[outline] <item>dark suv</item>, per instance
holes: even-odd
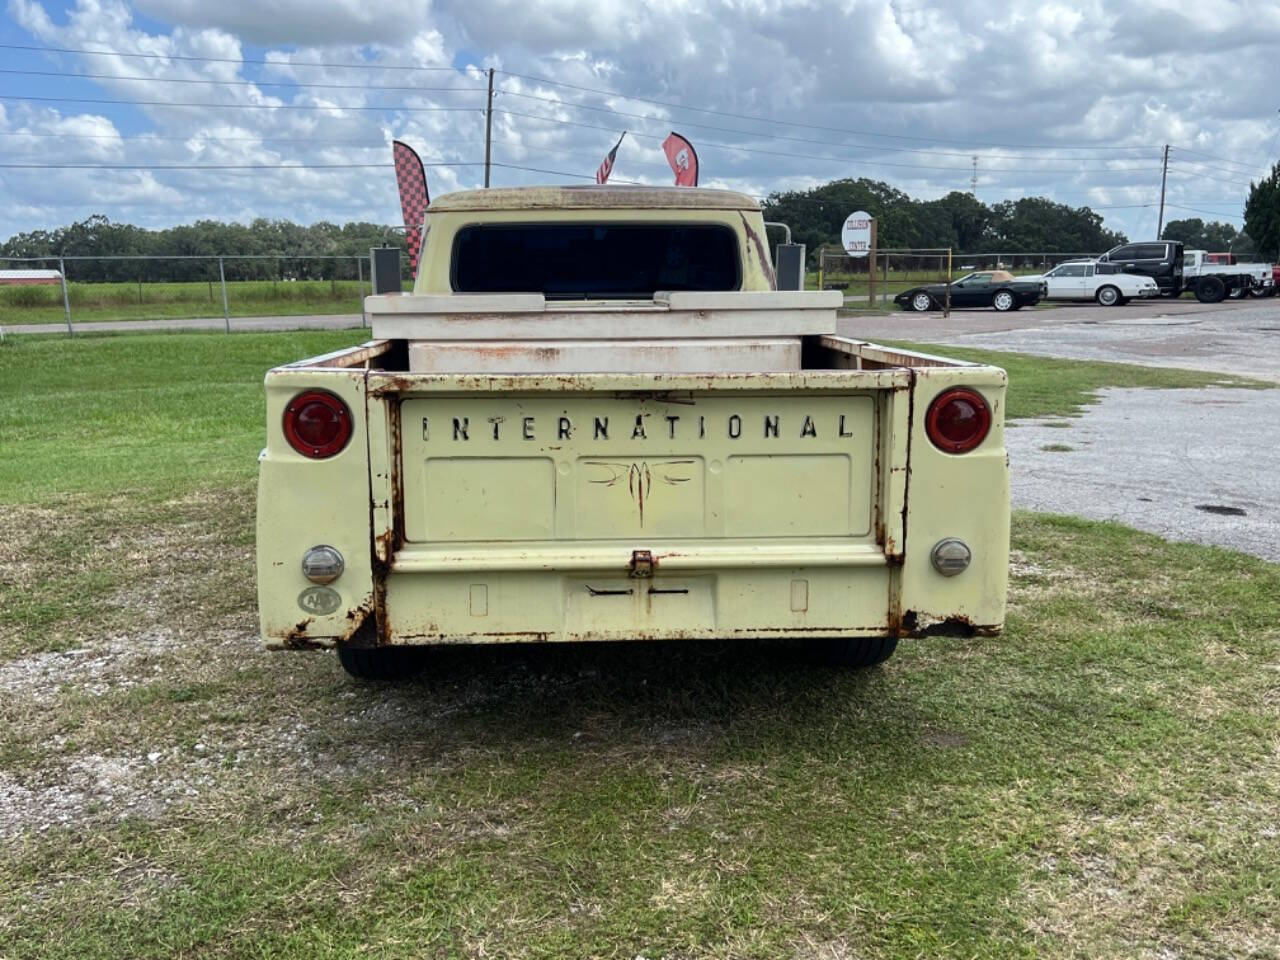
[[[1122,272],[1148,276],[1156,281],[1162,295],[1176,297],[1181,294],[1183,287],[1183,243],[1174,241],[1160,241],[1123,244],[1112,249],[1098,258],[1099,262],[1112,263]]]

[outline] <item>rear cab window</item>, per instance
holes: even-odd
[[[729,227],[715,224],[555,223],[482,223],[461,228],[454,238],[450,281],[455,292],[480,293],[541,293],[548,299],[648,299],[659,291],[727,291],[741,288],[741,256],[736,234]]]
[[[1137,255],[1138,244],[1131,244],[1118,247],[1108,252],[1106,256],[1109,261],[1118,261],[1136,259]]]

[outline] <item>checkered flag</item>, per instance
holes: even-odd
[[[429,199],[423,164],[418,155],[411,147],[400,141],[393,141],[393,157],[402,210],[402,217],[406,232],[411,272],[415,278],[419,261],[423,222]]]

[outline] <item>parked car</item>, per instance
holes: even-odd
[[[1160,290],[1155,280],[1149,277],[1123,273],[1113,264],[1088,261],[1068,261],[1039,277],[1023,276],[1020,280],[1042,279],[1047,284],[1047,300],[1095,300],[1103,306],[1121,305],[1133,298],[1159,297]]]
[[[971,272],[950,285],[950,306],[955,307],[991,307],[1000,312],[1019,309],[1024,306],[1033,306],[1047,294],[1047,286],[1040,277],[1030,279],[1016,278],[1005,270]],[[905,310],[924,311],[942,309],[947,297],[947,284],[937,283],[909,289],[895,296],[895,302]]]
[[[1098,258],[1098,262],[1114,264],[1121,272],[1151,277],[1158,285],[1162,295],[1178,297],[1183,290],[1183,261],[1184,245],[1176,240],[1123,244],[1111,249]]]

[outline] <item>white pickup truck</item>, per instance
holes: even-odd
[[[274,369],[266,376],[267,442],[259,461],[257,556],[261,632],[271,648],[333,647],[354,677],[390,679],[423,669],[435,644],[788,638],[841,665],[868,666],[889,657],[901,637],[993,634],[1003,625],[1008,560],[1009,478],[1003,431],[1006,374],[998,368],[883,347],[836,334],[839,292],[776,291],[759,204],[743,194],[707,189],[587,186],[480,190],[441,196],[428,209],[415,292],[368,297],[372,342]]]
[[[1122,305],[1134,298],[1157,298],[1160,292],[1157,283],[1150,277],[1122,272],[1116,265],[1089,260],[1067,261],[1040,276],[1022,276],[1021,280],[1042,280],[1047,288],[1047,295],[1042,299],[1083,301],[1094,300],[1102,306]]]
[[[1202,250],[1186,250],[1183,257],[1184,289],[1195,291],[1202,287],[1213,287],[1215,291],[1218,283],[1222,285],[1222,295],[1234,299],[1241,299],[1247,296],[1262,297],[1275,295],[1273,265],[1261,263],[1221,263],[1219,255]]]

